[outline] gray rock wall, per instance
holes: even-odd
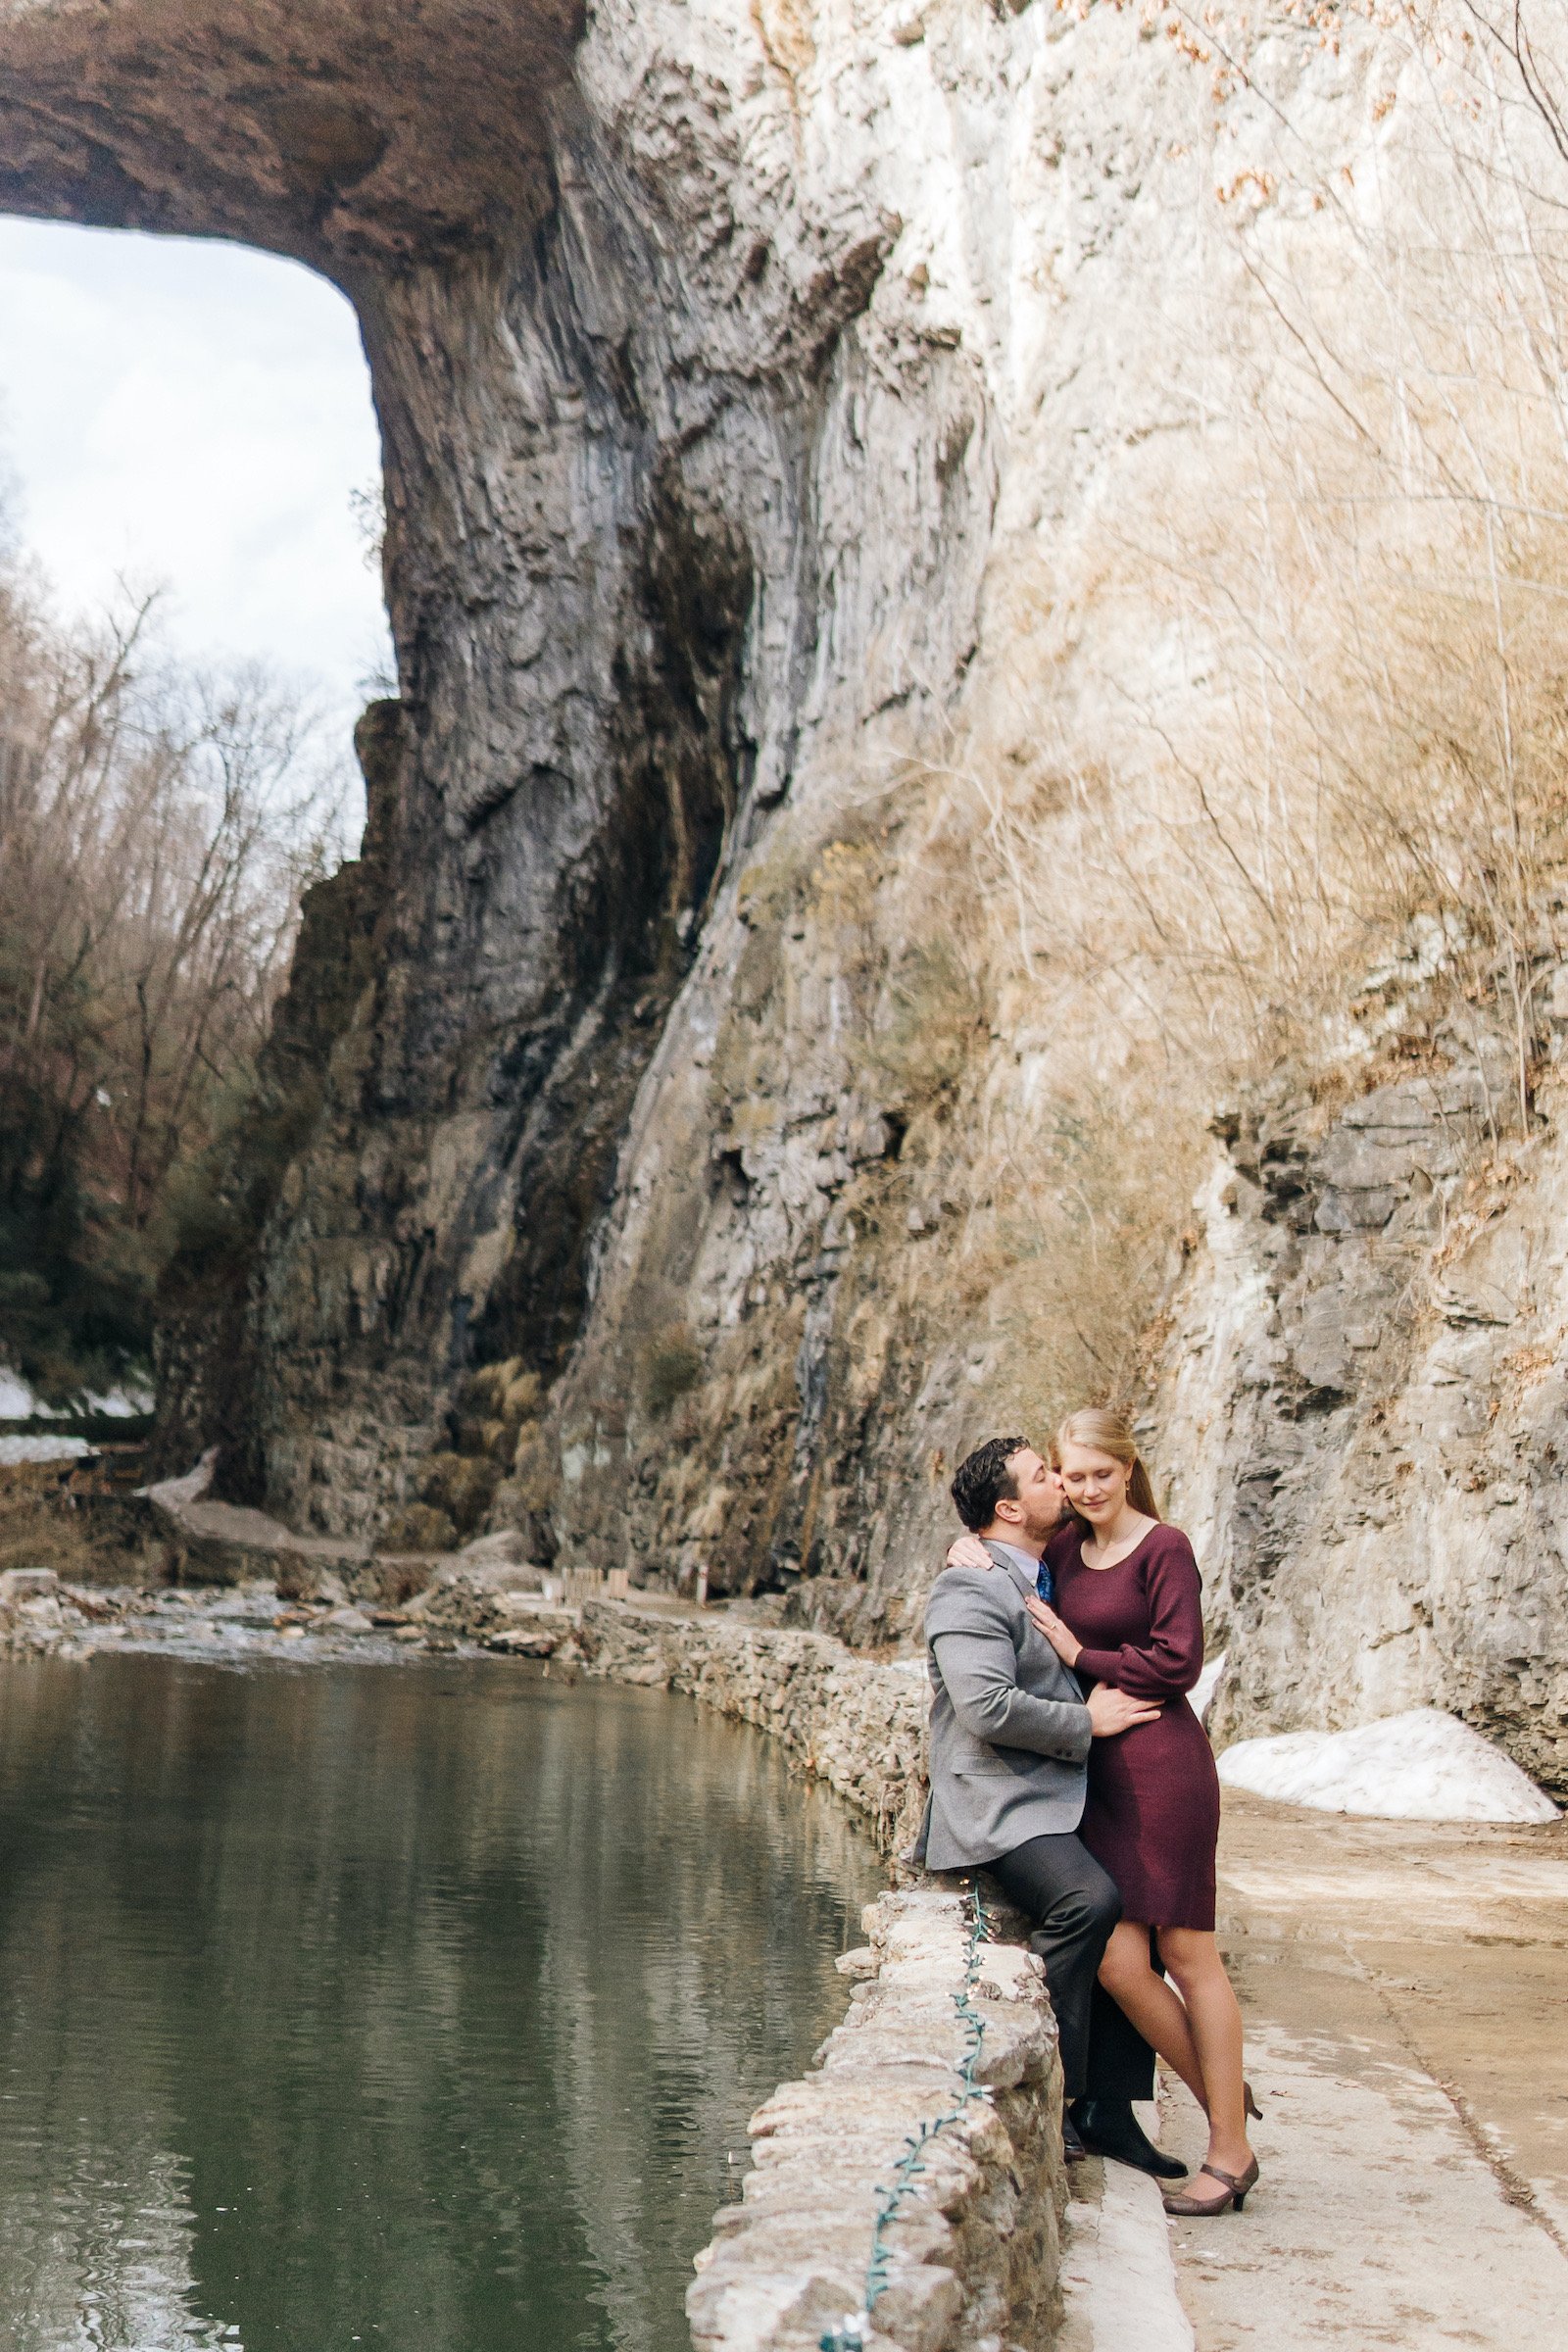
[[[0,201],[44,216],[244,238],[305,259],[351,293],[363,324],[386,456],[386,587],[400,668],[400,739],[372,780],[372,949],[353,1014],[318,1040],[314,1113],[237,1263],[213,1270],[221,1315],[194,1281],[176,1283],[165,1354],[165,1467],[184,1469],[195,1443],[222,1438],[219,1490],[326,1533],[359,1533],[410,1499],[467,1369],[497,1357],[525,1363],[549,1392],[582,1338],[638,1089],[659,1054],[679,1097],[695,1041],[664,1037],[671,1006],[701,961],[699,1031],[734,977],[738,878],[775,805],[877,707],[943,705],[970,655],[997,477],[979,358],[884,265],[905,224],[894,203],[915,160],[867,132],[906,56],[882,26],[837,33],[835,70],[802,94],[816,39],[805,16],[654,7],[589,19],[511,0],[454,0],[416,21],[399,7],[124,4],[95,17],[11,0],[0,11]],[[616,1445],[646,1344],[682,1315],[680,1244],[623,1297],[587,1394],[579,1387],[563,1446]],[[1020,35],[984,16],[956,31],[951,94],[963,118],[974,64],[985,99]],[[556,1415],[537,1505],[559,1533],[599,1534],[595,1506],[560,1475]],[[707,1102],[697,1108],[698,1221],[729,1182]],[[768,1340],[793,1360],[792,1300],[780,1300]]]
[[[176,1261],[164,1332],[165,1469],[220,1443],[219,1494],[318,1538],[438,1551],[490,1525],[523,1530],[530,1557],[792,1592],[797,1616],[873,1642],[907,1633],[940,1551],[952,1461],[978,1435],[1057,1394],[1026,1366],[1071,1335],[1029,1322],[1042,1232],[1012,1172],[1054,1160],[1067,1048],[1112,1097],[1160,981],[1114,955],[1065,975],[1054,966],[1050,890],[1079,890],[1080,815],[1148,755],[1119,712],[1154,731],[1210,693],[1206,648],[1139,574],[1235,511],[1231,419],[1270,379],[1261,286],[1335,287],[1385,185],[1428,227],[1410,121],[1429,98],[1429,59],[1364,11],[1264,7],[1228,64],[1179,10],[651,0],[567,12],[539,1],[125,0],[92,9],[0,0],[0,203],[39,216],[250,240],[330,273],[359,309],[387,458],[386,577],[401,690],[365,735],[370,816],[363,859],[314,906],[257,1117],[234,1143],[232,1242],[218,1267]],[[1220,1178],[1179,1304],[1162,1441],[1235,1652],[1222,1722],[1339,1721],[1423,1695],[1462,1707],[1548,1778],[1561,1773],[1555,1130],[1470,1200],[1483,1068],[1446,1052],[1334,1118],[1265,1102]],[[992,889],[1017,937],[1005,989],[975,945],[975,894]],[[1013,900],[998,879],[1007,842],[1036,884]],[[1025,832],[996,829],[1020,775]]]
[[[1559,1078],[1538,1089],[1529,1139],[1506,1141],[1507,1056],[1475,1059],[1450,1049],[1426,1069],[1377,1088],[1331,1114],[1290,1099],[1258,1102],[1223,1120],[1221,1152],[1202,1199],[1203,1237],[1179,1295],[1156,1415],[1156,1451],[1207,1573],[1211,1639],[1229,1660],[1208,1723],[1221,1740],[1266,1730],[1346,1727],[1423,1703],[1450,1709],[1498,1741],[1548,1788],[1568,1788],[1568,1393],[1561,1356],[1568,1326],[1568,1174]]]

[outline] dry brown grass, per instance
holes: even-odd
[[[1054,617],[1039,591],[1014,695],[1039,755],[1020,777],[978,775],[995,861],[1026,933],[1054,930],[1060,1012],[1078,991],[1129,1041],[1214,1085],[1287,1058],[1312,1078],[1374,1057],[1414,1019],[1463,1037],[1484,1019],[1507,1030],[1513,1081],[1494,1123],[1526,1127],[1541,1037],[1540,974],[1558,955],[1568,829],[1563,613],[1568,578],[1568,160],[1493,53],[1471,41],[1472,10],[1395,11],[1410,30],[1395,145],[1377,189],[1350,202],[1344,174],[1303,165],[1298,186],[1332,233],[1260,232],[1246,248],[1253,315],[1235,351],[1172,354],[1223,426],[1203,436],[1208,462],[1171,469],[1133,532],[1106,534],[1093,594],[1137,657],[1100,656],[1094,729],[1053,709]],[[1038,853],[1047,808],[1053,860],[1043,887]]]
[[[1568,949],[1568,162],[1507,74],[1508,60],[1458,38],[1465,11],[1409,12],[1396,132],[1379,188],[1358,193],[1303,157],[1294,227],[1266,220],[1244,246],[1252,301],[1229,347],[1173,350],[1207,426],[1156,460],[1085,556],[1073,598],[1057,574],[1011,582],[1014,663],[901,796],[904,862],[924,877],[918,954],[890,960],[866,1074],[937,1117],[912,1129],[909,1182],[960,1212],[937,1299],[927,1280],[911,1311],[964,1315],[1004,1345],[1006,1406],[1037,1430],[1085,1396],[1138,1403],[1164,1293],[1182,1258],[1210,1112],[1237,1089],[1270,1073],[1322,1108],[1417,1065],[1472,1054],[1494,1077],[1492,1147],[1533,1126],[1547,976]]]
[[[94,1558],[81,1512],[73,1508],[60,1492],[61,1481],[55,1466],[23,1465],[0,1469],[0,1573],[15,1569],[49,1569],[68,1582],[91,1580]]]
[[[62,1464],[0,1465],[0,1573],[24,1568],[52,1570],[65,1583],[77,1586],[127,1584],[145,1586],[165,1582],[174,1564],[172,1549],[136,1501],[100,1493],[73,1495]]]
[[[688,1323],[678,1320],[663,1326],[644,1344],[641,1360],[641,1393],[645,1409],[657,1418],[667,1414],[673,1404],[697,1386],[702,1378],[704,1363],[702,1348]]]

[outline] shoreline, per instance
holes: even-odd
[[[48,1570],[0,1576],[0,1652],[35,1657],[152,1652],[214,1665],[372,1663],[545,1654],[543,1670],[674,1692],[771,1735],[793,1772],[825,1783],[868,1831],[884,1858],[909,1841],[923,1809],[926,1681],[923,1660],[869,1661],[828,1636],[772,1626],[725,1606],[703,1612],[662,1597],[564,1599],[508,1586],[505,1569],[462,1574],[451,1563],[403,1606],[350,1599],[324,1563],[311,1562],[320,1598],[290,1599],[286,1587],[300,1583],[296,1551],[272,1579],[101,1591],[64,1585]],[[695,2255],[689,2313],[699,2352],[806,2352],[861,2298],[880,2187],[909,2136],[948,2112],[960,2056],[953,2005],[965,1978],[964,1895],[954,1881],[925,1878],[867,1906],[848,2016],[823,2044],[810,2075],[779,2085],[749,2124],[753,2159],[738,2201],[715,2214],[712,2238]],[[1008,2342],[1043,2348],[1060,2318],[1061,2219],[1067,2207],[1054,2024],[1037,1962],[1012,1943],[983,1945],[985,2043],[979,2077],[989,2095],[938,2136],[939,2158],[887,2233],[891,2281],[867,2344],[931,2352],[935,2325],[946,2352]]]

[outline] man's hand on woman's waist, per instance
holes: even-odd
[[[1134,1698],[1110,1684],[1098,1684],[1090,1694],[1087,1704],[1093,1738],[1111,1738],[1139,1725],[1158,1719],[1161,1706]]]

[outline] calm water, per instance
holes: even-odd
[[[223,1670],[142,1656],[0,1667],[0,2345],[8,2352],[149,2352],[222,2345],[257,2352],[674,2352],[686,2343],[681,2300],[715,2206],[737,2192],[746,2116],[779,2079],[800,2072],[844,2005],[832,1956],[858,1937],[858,1908],[880,1885],[870,1852],[827,1797],[790,1783],[764,1740],[663,1693],[565,1686],[510,1665]]]

